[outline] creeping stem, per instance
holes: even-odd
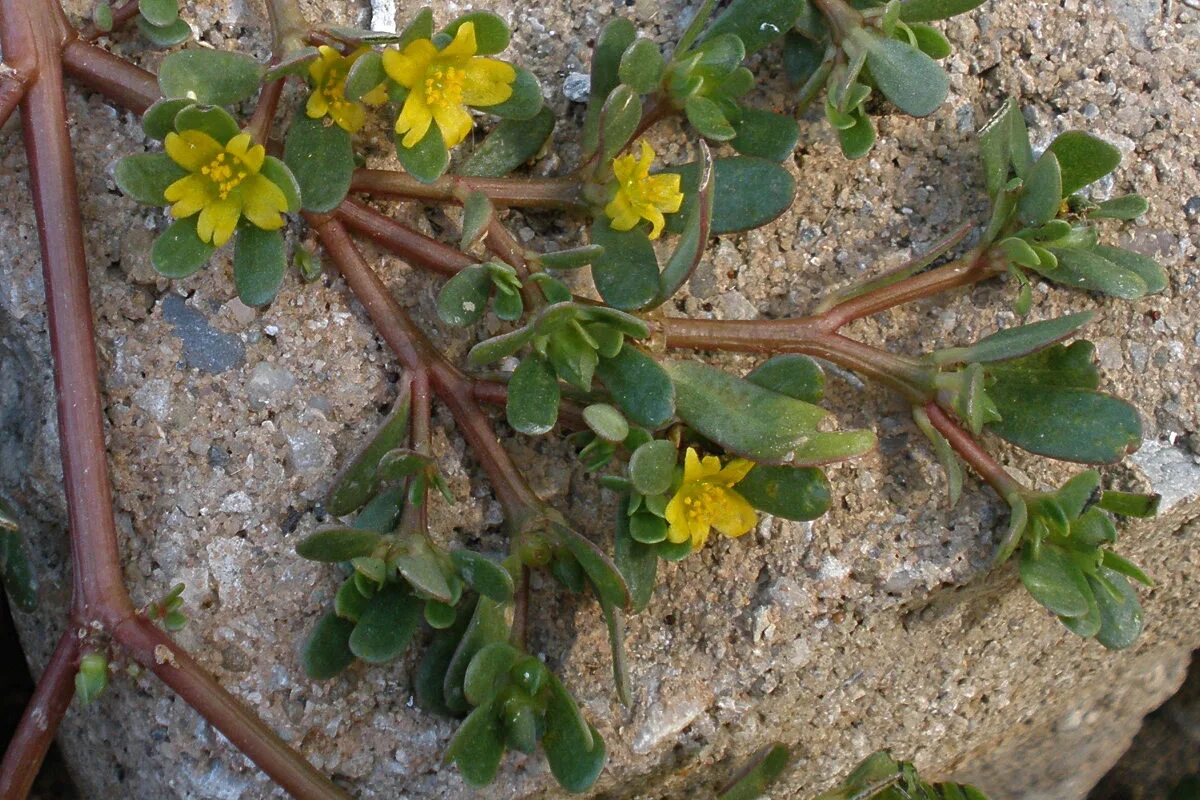
[[[1024,488],[1007,470],[988,453],[972,435],[955,421],[936,402],[929,402],[923,407],[932,425],[944,437],[963,460],[1003,498],[1007,499]]]
[[[424,183],[405,173],[379,169],[359,169],[354,174],[351,185],[351,191],[368,194],[434,202],[456,203],[464,194],[477,191],[485,194],[494,205],[502,207],[533,207],[581,211],[585,209],[580,182],[567,178],[489,178],[446,175],[430,183]]]

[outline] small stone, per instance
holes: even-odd
[[[585,103],[588,99],[590,91],[590,77],[587,73],[571,72],[565,78],[563,84],[563,93],[567,100],[578,103]]]
[[[261,362],[254,367],[246,388],[246,395],[252,405],[260,408],[277,404],[278,399],[296,387],[296,380],[292,373],[285,368],[268,362]]]

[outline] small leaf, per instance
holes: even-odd
[[[411,383],[405,381],[390,413],[373,434],[362,449],[335,480],[325,501],[326,509],[332,516],[343,516],[360,508],[374,495],[378,485],[377,474],[380,460],[386,454],[402,444],[407,436],[411,406]],[[377,530],[390,531],[390,526]]]
[[[603,254],[592,263],[592,278],[597,290],[606,303],[618,309],[631,310],[647,306],[659,295],[660,286],[658,262],[654,249],[643,226],[636,227],[628,231],[616,231],[607,216],[599,215],[591,227],[591,243],[603,247]]]
[[[335,563],[371,555],[381,540],[380,534],[373,531],[341,527],[331,527],[313,532],[296,545],[296,553],[305,559],[329,563]]]
[[[624,621],[621,611],[601,598],[601,606],[609,636],[609,640],[612,663],[613,678],[617,696],[622,705],[628,707],[632,706],[632,700],[624,642],[625,634]]]
[[[1122,220],[1131,220],[1143,215],[1149,210],[1149,203],[1145,198],[1139,195],[1133,194],[1114,198],[1099,203],[1097,207],[1088,212],[1088,216],[1093,219],[1108,218]]]
[[[912,23],[908,26],[916,41],[916,46],[930,57],[938,60],[948,57],[952,52],[952,46],[943,33],[934,27],[921,23]]]
[[[647,495],[663,494],[669,490],[674,477],[678,454],[675,444],[667,440],[653,440],[642,445],[635,450],[629,459],[629,474],[635,488],[641,493]]]
[[[266,156],[261,169],[261,174],[277,186],[283,193],[287,202],[286,212],[291,213],[299,212],[301,208],[301,191],[298,181],[284,162],[273,156]]]
[[[293,75],[304,77],[308,75],[310,65],[320,57],[320,52],[316,46],[306,46],[290,52],[269,66],[263,77],[264,84]]]
[[[510,671],[521,655],[516,649],[506,642],[492,642],[484,647],[472,658],[464,676],[464,693],[470,703],[477,706],[489,703],[510,681]]]
[[[240,132],[238,123],[229,113],[219,106],[204,105],[192,103],[185,106],[178,111],[174,121],[174,127],[176,131],[197,130],[207,134],[223,145]]]
[[[1057,258],[1057,268],[1042,274],[1051,281],[1065,286],[1091,290],[1128,300],[1141,298],[1149,292],[1149,287],[1141,275],[1121,264],[1115,263],[1104,257],[1098,248],[1093,250],[1069,248],[1047,248]]]
[[[1054,153],[1048,150],[1035,162],[1027,178],[1017,205],[1018,216],[1025,225],[1034,226],[1043,225],[1056,217],[1061,199],[1061,178],[1059,165]]]
[[[488,298],[492,287],[490,275],[483,265],[475,264],[462,269],[444,284],[437,298],[437,312],[440,319],[447,324],[462,327],[473,325],[481,319],[486,311]]]
[[[1074,341],[1068,346],[1058,344],[1017,359],[990,364],[987,368],[988,375],[1009,386],[1060,386],[1094,390],[1099,384],[1099,373],[1094,363],[1095,346],[1086,340]]]
[[[139,203],[154,206],[162,206],[167,205],[164,195],[166,188],[179,179],[189,174],[164,153],[140,153],[123,157],[115,166],[113,175],[118,188],[127,196]]]
[[[880,91],[900,110],[913,116],[922,117],[929,115],[940,106],[948,94],[949,80],[944,70],[931,58],[919,49],[899,40],[863,34],[852,39],[866,50],[866,63]]]
[[[799,135],[799,125],[793,117],[764,110],[742,107],[740,119],[731,123],[737,135],[731,141],[732,147],[742,155],[763,158],[775,161],[783,161],[790,157],[795,149]]]
[[[1112,172],[1120,163],[1121,155],[1119,150],[1101,139],[1082,131],[1068,131],[1056,137],[1049,148],[1056,156],[1060,166],[1062,175],[1061,187],[1062,197],[1067,197]]]
[[[701,170],[696,192],[686,214],[678,243],[659,277],[660,288],[655,301],[660,304],[666,302],[686,283],[700,263],[707,245],[712,222],[714,203],[714,187],[712,159],[707,145],[702,141],[700,145],[701,156],[700,160]]]
[[[382,63],[382,54],[376,50],[368,50],[356,59],[347,73],[343,90],[345,98],[350,101],[361,101],[363,97],[373,91],[388,79]]]
[[[548,685],[545,728],[542,744],[553,775],[562,787],[572,792],[584,792],[593,785],[601,770],[605,759],[605,746],[598,733],[583,718],[576,703],[555,675],[550,674]]]
[[[1167,287],[1168,281],[1165,270],[1153,259],[1126,249],[1101,245],[1097,245],[1092,248],[1093,253],[1126,270],[1135,274],[1142,279],[1146,286],[1146,293],[1153,294],[1161,292]]]
[[[92,14],[92,21],[98,31],[105,33],[111,32],[114,25],[114,20],[111,5],[103,0],[94,7]]]
[[[304,646],[301,659],[303,668],[308,677],[315,680],[327,680],[334,677],[343,671],[353,663],[354,656],[349,647],[349,639],[356,624],[329,611],[317,623]]]
[[[444,603],[453,603],[457,598],[457,594],[450,586],[444,571],[442,559],[420,534],[411,534],[405,539],[403,552],[393,555],[392,559],[398,572],[412,587],[418,593]]]
[[[985,0],[901,0],[899,10],[900,18],[906,22],[925,22],[944,19],[969,11],[981,5]]]
[[[736,35],[744,45],[746,54],[753,54],[791,29],[806,4],[803,0],[734,0],[713,22],[704,35],[703,41],[708,41],[719,36],[730,34]]]
[[[617,443],[624,441],[630,431],[628,423],[618,409],[610,405],[602,403],[595,403],[584,408],[582,414],[584,421],[595,434],[606,441]]]
[[[765,513],[791,520],[806,521],[818,518],[830,508],[830,487],[823,471],[812,467],[773,466],[758,464],[736,485],[735,490],[740,494],[755,508]]]
[[[334,606],[334,612],[340,617],[356,623],[368,605],[370,598],[362,594],[358,589],[357,584],[353,577],[345,579],[335,595]]]
[[[482,648],[491,643],[508,640],[511,624],[512,604],[500,604],[486,597],[480,597],[443,676],[443,693],[445,706],[455,713],[465,713],[470,707],[463,690],[464,677],[471,661]]]
[[[1045,348],[1070,336],[1094,318],[1094,312],[1080,312],[1049,320],[1041,321],[1002,330],[981,339],[969,347],[951,349],[935,354],[934,361],[938,364],[963,363],[985,363],[1013,359]]]
[[[235,241],[233,264],[235,284],[239,298],[245,305],[253,307],[266,305],[274,299],[282,283],[287,266],[285,246],[282,234],[279,230],[268,231],[251,224],[245,224],[239,227]]]
[[[988,390],[1003,419],[989,424],[988,429],[1011,443],[1036,454],[1063,460],[1087,463],[1116,463],[1141,444],[1142,436],[1141,422],[1136,410],[1124,401],[1103,393],[1066,387],[1043,386],[1015,387],[998,384]]]
[[[852,124],[837,131],[840,146],[845,157],[851,159],[857,159],[865,156],[872,150],[876,137],[876,131],[870,118],[862,108],[856,108],[852,116],[853,120]]]
[[[1057,615],[1067,617],[1079,617],[1087,614],[1089,607],[1088,595],[1093,592],[1083,573],[1065,553],[1055,545],[1044,542],[1035,555],[1033,548],[1027,547],[1023,549],[1020,562],[1020,574],[1022,582],[1033,597],[1042,605]]]
[[[283,160],[294,176],[300,188],[303,206],[306,210],[325,213],[331,211],[339,205],[348,192],[355,165],[350,135],[337,125],[323,125],[322,121],[299,115],[293,120],[286,137]]]
[[[479,553],[463,549],[451,551],[451,559],[463,580],[477,592],[499,603],[507,603],[512,600],[515,590],[511,574],[505,567]]]
[[[646,609],[652,596],[656,579],[657,557],[655,548],[633,539],[630,533],[629,501],[627,496],[623,496],[617,510],[614,559],[616,565],[630,590],[632,611],[636,613]]]
[[[530,435],[540,435],[549,431],[557,421],[560,392],[556,372],[546,360],[536,355],[531,354],[522,360],[510,379],[506,404],[507,421],[515,430]]]
[[[152,24],[161,27],[171,25],[179,17],[177,0],[138,0],[139,14]]]
[[[591,244],[560,251],[536,254],[534,260],[546,269],[567,270],[577,269],[591,264],[603,255],[604,249],[600,245]]]
[[[1111,550],[1105,550],[1102,555],[1102,562],[1103,566],[1145,585],[1149,587],[1154,586],[1154,581],[1143,571],[1134,564]]]
[[[488,55],[501,52],[508,47],[511,37],[510,29],[505,20],[496,14],[486,11],[474,11],[463,14],[456,18],[445,28],[444,33],[453,39],[461,26],[469,22],[473,24],[477,46],[476,55]]]
[[[662,78],[665,64],[662,53],[658,45],[649,39],[639,38],[624,51],[619,62],[618,75],[621,82],[630,86],[640,93],[650,93],[657,87]]]
[[[637,37],[636,26],[626,17],[616,17],[602,28],[593,51],[590,74],[589,97],[582,141],[584,154],[592,154],[598,147],[601,111],[608,97],[620,82],[619,73],[620,62],[624,53]]]
[[[592,541],[565,525],[557,524],[553,527],[559,540],[582,567],[598,597],[617,608],[626,608],[630,602],[629,590],[623,578],[612,562]]]
[[[1099,574],[1119,591],[1120,598],[1116,599],[1093,578],[1089,577],[1099,609],[1101,624],[1100,629],[1096,636],[1097,641],[1107,648],[1113,650],[1125,649],[1133,644],[1142,631],[1143,623],[1143,612],[1135,591],[1124,576],[1102,565],[1099,569]]]
[[[652,430],[666,423],[675,413],[675,389],[670,377],[658,362],[633,345],[627,344],[615,356],[601,358],[596,368],[597,376],[611,394],[615,402],[631,421]]]
[[[187,98],[163,98],[156,101],[142,114],[142,126],[145,133],[152,138],[160,141],[164,140],[167,134],[175,131],[175,118],[179,111],[185,107],[192,105],[194,101]]]
[[[498,713],[497,701],[493,700],[474,709],[461,724],[447,747],[444,759],[446,763],[456,763],[465,781],[471,786],[482,787],[492,783],[504,753],[505,745],[504,733]]]
[[[417,704],[423,710],[445,716],[454,716],[453,712],[446,706],[443,683],[456,650],[473,617],[475,606],[474,595],[463,601],[457,610],[454,621],[449,627],[435,632],[416,671],[414,678],[414,692]]]
[[[540,84],[532,72],[522,67],[516,67],[516,76],[512,86],[512,94],[508,100],[500,104],[483,107],[482,110],[505,119],[520,120],[531,120],[544,108],[544,101]]]
[[[173,222],[154,242],[151,251],[151,261],[156,271],[168,278],[184,278],[194,273],[206,264],[216,248],[200,239],[197,232],[197,217],[196,215]]]
[[[746,376],[746,380],[762,387],[808,403],[818,403],[824,396],[824,375],[820,366],[810,357],[797,354],[783,354],[771,357]]]
[[[702,95],[693,95],[685,102],[685,112],[688,120],[704,137],[717,141],[728,141],[736,138],[737,132],[727,119],[720,106],[712,100]]]
[[[12,530],[0,529],[0,580],[15,608],[27,613],[35,611],[38,603],[37,580],[29,558],[25,543],[19,532]],[[0,500],[0,512],[3,508],[3,504]]]
[[[631,87],[621,84],[614,89],[605,102],[600,114],[600,164],[607,164],[626,147],[641,121],[642,113],[642,104],[639,96]]]
[[[403,136],[397,134],[395,141],[397,155],[404,169],[417,180],[424,183],[431,183],[444,174],[449,164],[449,153],[439,126],[435,122],[430,125],[425,136],[412,147],[405,147],[402,142]]]
[[[1160,494],[1143,494],[1106,490],[1101,495],[1098,506],[1116,515],[1139,518],[1148,518],[1157,515],[1161,498]]]
[[[241,53],[203,48],[194,48],[170,54],[163,59],[158,72],[158,83],[165,98],[188,98],[195,102],[220,106],[231,105],[248,98],[258,90],[265,68],[254,59]]]
[[[778,218],[793,203],[795,192],[795,178],[777,163],[766,159],[739,156],[730,158],[718,158],[713,161],[714,204],[710,235],[716,235],[744,231],[762,226]],[[682,175],[681,186],[685,199],[680,212],[667,216],[666,231],[677,234],[682,231],[694,203],[702,168],[696,161],[686,165],[668,168],[663,172],[673,172]]]
[[[167,26],[157,26],[152,24],[144,18],[139,16],[137,20],[137,27],[140,33],[154,45],[160,48],[168,48],[182,43],[191,38],[192,31],[190,27],[183,19],[179,18]]]

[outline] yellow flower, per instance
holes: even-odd
[[[285,223],[282,214],[287,208],[287,199],[278,186],[260,173],[265,157],[265,148],[252,142],[251,136],[246,133],[236,135],[223,145],[206,133],[191,129],[167,135],[164,144],[167,154],[190,174],[172,183],[165,191],[165,199],[172,203],[171,212],[177,220],[198,213],[197,232],[201,240],[219,247],[226,243],[243,215],[258,227],[267,230],[279,229]]]
[[[751,461],[739,458],[733,459],[723,469],[717,456],[706,456],[702,461],[690,446],[685,455],[683,483],[666,507],[665,515],[669,524],[668,539],[675,544],[690,541],[694,550],[704,545],[712,526],[728,537],[741,536],[753,528],[757,520],[757,515],[753,507],[732,487],[744,478],[754,465]]]
[[[615,159],[612,166],[616,179],[615,195],[605,208],[615,230],[628,231],[634,227],[643,219],[650,221],[652,226],[649,239],[658,239],[665,223],[664,214],[678,212],[685,197],[680,189],[681,177],[677,174],[650,175],[649,169],[656,154],[649,144],[642,140],[640,158],[628,153]]]
[[[344,56],[333,47],[323,45],[319,47],[320,57],[310,65],[309,70],[314,86],[307,103],[306,112],[309,117],[314,119],[328,116],[338,125],[349,133],[355,133],[363,126],[366,116],[365,105],[379,105],[387,101],[387,92],[382,83],[362,97],[361,102],[346,99],[344,92],[347,75],[354,62],[370,49],[365,47],[358,48],[348,56]]]
[[[404,134],[402,145],[407,148],[414,147],[424,138],[432,122],[436,121],[448,149],[463,141],[473,128],[473,120],[466,106],[485,107],[503,103],[511,97],[516,71],[511,65],[498,60],[474,56],[478,49],[473,21],[459,27],[453,40],[440,52],[430,39],[418,39],[408,44],[403,51],[384,50],[383,64],[388,77],[410,90],[394,128],[397,134]]]

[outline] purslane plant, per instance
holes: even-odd
[[[1067,131],[1035,155],[1017,104],[1007,101],[978,138],[993,214],[965,254],[949,258],[971,232],[969,223],[907,267],[834,294],[809,317],[748,321],[691,320],[661,314],[701,262],[710,236],[752,229],[775,220],[792,203],[796,181],[778,162],[792,154],[799,132],[794,118],[743,104],[755,81],[746,56],[781,57],[805,107],[825,86],[827,115],[849,157],[869,151],[875,133],[864,105],[875,88],[902,112],[928,115],[945,99],[947,79],[933,61],[950,48],[930,22],[973,9],[980,0],[736,0],[715,17],[707,1],[669,54],[618,18],[597,37],[579,164],[552,179],[521,176],[556,126],[534,75],[504,55],[512,38],[504,20],[484,10],[463,14],[438,31],[427,8],[397,34],[311,25],[288,0],[269,2],[275,43],[273,63],[196,46],[167,54],[156,77],[115,58],[75,33],[54,3],[0,0],[4,52],[17,70],[0,84],[0,120],[23,98],[36,206],[47,238],[46,269],[59,392],[71,399],[61,423],[71,520],[98,514],[99,523],[71,526],[77,559],[75,620],[97,633],[63,640],[42,684],[58,724],[73,686],[85,702],[104,689],[110,675],[106,653],[120,649],[161,676],[289,791],[302,798],[343,795],[212,682],[162,631],[184,625],[178,586],[146,609],[134,609],[124,589],[111,516],[77,208],[69,181],[61,87],[36,68],[54,64],[135,111],[164,151],[128,155],[115,165],[116,183],[132,200],[168,209],[171,219],[150,250],[153,266],[170,279],[191,275],[232,239],[234,288],[248,306],[270,304],[286,275],[285,215],[301,215],[406,371],[393,411],[331,486],[325,507],[336,521],[299,541],[297,554],[341,569],[341,585],[304,646],[303,667],[312,679],[330,680],[355,662],[393,663],[418,639],[426,642],[413,682],[422,709],[462,720],[445,753],[470,784],[489,784],[508,750],[543,751],[556,780],[569,791],[587,791],[602,773],[607,745],[558,677],[526,648],[530,571],[544,569],[563,590],[595,595],[609,631],[616,694],[630,703],[622,618],[649,605],[661,562],[684,559],[704,547],[712,529],[733,538],[750,531],[761,514],[811,521],[830,509],[832,489],[821,467],[861,455],[876,446],[872,431],[831,429],[821,359],[893,388],[905,400],[945,469],[952,503],[963,489],[963,460],[1011,506],[1011,522],[997,544],[997,565],[1018,552],[1021,581],[1072,632],[1114,649],[1129,646],[1141,631],[1142,611],[1131,583],[1150,579],[1111,549],[1118,533],[1110,515],[1150,516],[1155,498],[1103,490],[1099,471],[1086,470],[1052,493],[1026,488],[987,452],[991,435],[1050,459],[1114,464],[1142,440],[1137,411],[1099,389],[1091,344],[1073,338],[1091,315],[1043,319],[932,353],[895,354],[841,334],[850,321],[997,276],[1016,283],[1015,310],[1031,315],[1034,279],[1132,300],[1166,288],[1167,276],[1151,259],[1101,243],[1102,221],[1132,219],[1147,209],[1136,194],[1098,202],[1084,191],[1119,165],[1119,152],[1090,133]],[[594,542],[533,493],[501,444],[483,404],[499,404],[511,429],[532,437],[567,427],[581,465],[616,496],[612,544]],[[504,511],[510,547],[502,554],[457,547],[428,525],[429,491],[454,502],[429,444],[431,405],[444,402],[490,480]],[[400,308],[357,248],[352,230],[417,266],[447,276],[435,309],[445,323],[470,329],[490,312],[511,329],[475,343],[462,364],[451,363]],[[589,243],[559,252],[529,251],[509,230],[505,210],[549,209],[587,225]],[[357,199],[352,192],[462,207],[461,234],[452,245],[423,235]],[[141,0],[98,14],[90,38],[132,19],[167,45],[179,16],[173,1]],[[4,792],[27,789],[50,737],[26,719],[0,769]],[[662,164],[644,134],[672,113],[702,137],[689,164]],[[393,132],[401,171],[362,167],[355,140],[373,113]],[[769,356],[745,376],[670,351],[743,351]],[[888,758],[889,785],[949,798],[966,789],[930,787]],[[281,129],[273,127],[285,81],[307,88]],[[28,571],[8,554],[4,579],[29,597]],[[576,297],[563,278],[586,267],[595,293]],[[292,258],[305,279],[315,270],[311,254],[299,248]],[[0,531],[5,554],[17,553],[14,534]],[[499,120],[476,142],[471,132],[491,117]]]

